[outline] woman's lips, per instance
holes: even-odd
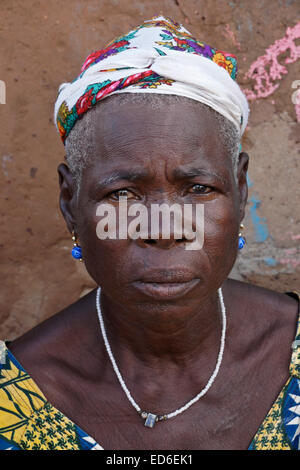
[[[200,281],[199,277],[188,281],[174,282],[153,282],[137,281],[133,282],[134,287],[140,291],[148,296],[163,299],[174,299],[182,297],[192,290]]]

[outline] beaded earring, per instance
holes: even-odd
[[[76,259],[80,261],[82,261],[82,251],[81,247],[78,243],[78,240],[76,236],[75,237],[74,229],[72,232],[72,239],[74,243],[72,244],[74,245],[71,251],[71,253],[74,259]]]
[[[242,235],[240,231],[239,235],[239,239],[238,248],[240,251],[244,246],[246,242],[246,240]],[[241,222],[240,227],[241,230],[244,229],[244,226]]]

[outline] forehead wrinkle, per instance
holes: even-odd
[[[122,115],[112,116],[100,121],[98,126],[98,132],[93,133],[96,145],[94,147],[97,154],[110,157],[122,155],[122,152],[133,156],[142,153],[146,158],[149,154],[153,159],[157,153],[157,158],[167,149],[168,153],[175,157],[181,156],[189,156],[193,155],[197,152],[196,157],[205,157],[209,151],[211,155],[225,151],[224,147],[218,137],[217,129],[213,126],[208,130],[197,124],[196,113],[191,113],[193,118],[181,124],[176,120],[170,118],[168,113],[164,122],[160,119],[155,120],[151,117],[148,121],[147,116],[142,120],[130,115],[126,117]]]
[[[192,122],[180,124],[173,118],[169,122],[159,122],[159,120],[148,120],[144,118],[145,119],[131,122],[130,116],[127,121],[111,119],[107,122],[103,122],[99,130],[102,143],[104,150],[108,151],[110,147],[116,144],[120,147],[127,146],[141,142],[143,145],[146,140],[151,145],[151,139],[154,143],[156,140],[166,142],[170,147],[173,143],[174,148],[178,148],[178,144],[188,145],[192,148],[204,147],[213,137],[214,132],[214,128],[211,128],[211,132],[203,132],[202,126],[195,126]],[[184,125],[184,129],[182,128],[182,124]],[[195,119],[190,120],[195,122]],[[97,135],[97,131],[94,135]]]
[[[134,136],[128,136],[128,132],[123,135],[118,135],[114,138],[106,135],[100,144],[100,154],[108,157],[118,156],[118,154],[123,152],[128,158],[131,154],[133,158],[142,151],[144,157],[151,156],[151,158],[158,158],[166,152],[171,157],[187,156],[204,157],[207,153],[205,142],[199,142],[198,136],[188,136],[182,135],[175,138],[172,136],[160,132],[159,134],[146,134]]]

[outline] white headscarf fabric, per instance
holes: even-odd
[[[170,19],[160,16],[144,22],[141,26],[112,42],[105,48],[90,55],[83,65],[79,77],[71,83],[61,84],[55,107],[55,122],[64,142],[77,120],[92,106],[107,96],[118,93],[156,93],[180,95],[201,102],[214,109],[236,125],[241,137],[247,125],[249,112],[247,99],[235,81],[237,69],[235,56],[211,47],[197,40],[182,26]]]

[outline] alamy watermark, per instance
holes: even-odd
[[[0,104],[6,104],[6,85],[4,81],[0,80]]]
[[[118,211],[115,205],[107,203],[101,203],[97,206],[96,217],[103,217],[98,222],[96,228],[97,237],[102,240],[109,239],[125,239],[129,238],[135,240],[139,238],[156,240],[163,239],[186,240],[185,250],[198,250],[203,247],[204,239],[204,204],[176,204],[169,205],[165,203],[161,204],[151,204],[150,209],[143,204],[137,203],[128,205],[126,197],[120,197],[118,203]]]

